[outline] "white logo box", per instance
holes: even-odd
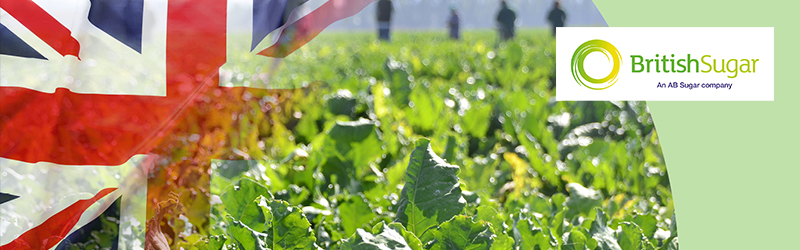
[[[557,28],[556,55],[556,100],[561,101],[606,101],[629,100],[682,101],[774,101],[774,29],[770,27],[564,27]],[[578,83],[573,77],[571,63],[574,52],[582,43],[596,39],[604,40],[614,45],[621,54],[622,60],[617,83],[605,90],[593,90]],[[650,72],[633,73],[631,55],[640,55],[645,59],[655,59],[656,54],[675,60],[684,59],[690,54],[692,59],[697,59],[701,71],[708,68],[700,59],[705,55],[711,55],[704,60],[712,65],[716,58],[718,67],[721,59],[748,59],[757,59],[755,72],[747,73],[739,72],[735,78],[728,78],[734,73],[715,73],[713,67],[710,73],[695,73],[694,62],[692,66],[692,73],[655,73],[655,64],[651,64]],[[610,62],[600,61],[608,65],[598,65],[597,60],[586,60],[584,67],[587,73],[598,67],[610,70]],[[732,84],[730,88],[707,88],[699,87],[705,83],[725,83]],[[680,82],[687,86],[691,83],[696,83],[697,88],[681,88]],[[659,83],[678,88],[665,87],[658,88]],[[672,62],[668,62],[668,70]]]

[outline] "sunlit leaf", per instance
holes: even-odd
[[[564,244],[561,249],[564,250],[590,250],[594,248],[589,246],[592,244],[588,242],[594,240],[591,238],[587,238],[582,231],[577,228],[573,228],[569,233],[568,237],[564,240]]]
[[[549,238],[545,232],[540,228],[535,227],[532,222],[528,219],[518,219],[513,229],[513,233],[516,247],[517,245],[521,249],[534,249],[537,247],[540,249],[548,249],[552,247]]]
[[[316,249],[317,247],[315,243],[316,239],[310,223],[300,209],[296,207],[290,206],[287,202],[276,200],[269,202],[269,210],[272,218],[270,231],[268,232],[272,238],[271,249],[276,250],[303,249]]]
[[[265,250],[269,249],[267,246],[267,234],[261,233],[254,230],[250,228],[246,225],[238,221],[233,218],[230,218],[230,224],[228,228],[228,233],[233,239],[238,247],[242,249]]]
[[[620,247],[624,250],[650,250],[655,248],[650,243],[642,232],[640,228],[636,224],[629,222],[621,222],[621,231],[619,235],[619,243]]]
[[[339,215],[341,219],[341,225],[343,226],[345,235],[351,235],[355,232],[357,228],[362,228],[375,218],[375,215],[368,203],[363,196],[359,195],[352,196],[346,201],[340,204],[338,208]]]
[[[398,250],[422,250],[418,239],[414,238],[416,240],[415,244],[409,244],[403,234],[394,228],[392,228],[383,223],[380,223],[373,228],[371,233],[360,228],[357,229],[354,236],[344,241],[340,249],[345,250],[353,249],[354,250],[383,250],[387,249]]]
[[[460,167],[445,163],[440,157],[435,154],[431,148],[429,139],[418,139],[415,150],[411,153],[409,165],[406,171],[406,182],[401,193],[396,220],[418,235],[427,229],[421,225],[431,225],[425,220],[434,220],[437,225],[457,215],[463,210],[466,203],[461,194],[461,190],[457,175]]]
[[[421,240],[425,242],[433,242],[429,249],[439,250],[452,249],[458,250],[479,249],[488,249],[493,243],[495,235],[488,223],[484,222],[475,222],[469,217],[460,215],[455,217],[451,220],[443,223],[438,227],[425,234]]]
[[[601,208],[596,208],[597,212],[595,220],[592,222],[590,232],[591,237],[597,241],[598,245],[598,250],[622,250],[620,246],[617,242],[614,236],[614,230],[608,227],[608,223],[609,219],[605,212]]]
[[[226,192],[221,195],[220,198],[228,213],[236,220],[259,232],[263,231],[267,222],[257,205],[258,201],[257,198],[261,196],[271,199],[272,195],[264,186],[249,179],[244,178],[226,188]]]
[[[646,215],[635,215],[633,218],[633,222],[640,227],[644,235],[648,238],[653,238],[655,233],[658,229],[657,224],[658,222],[655,216],[648,214]]]

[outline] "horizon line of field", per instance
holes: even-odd
[[[437,28],[396,28],[392,27],[392,33],[396,33],[399,32],[403,33],[418,32],[442,32],[447,31],[447,27]],[[377,28],[359,28],[357,29],[328,29],[324,30],[321,34],[330,34],[351,33],[355,32],[362,33],[376,32]],[[536,27],[518,27],[516,31],[549,31],[550,27],[546,26],[540,26]],[[491,28],[472,28],[468,29],[461,29],[461,33],[468,32],[489,32],[487,31],[496,32],[498,29]],[[234,32],[229,32],[229,34],[240,35],[249,34],[249,31],[238,31]],[[604,26],[581,26],[584,27],[606,27]]]

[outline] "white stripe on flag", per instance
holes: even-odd
[[[250,43],[253,36],[253,1],[228,1],[226,50],[227,58],[226,62],[219,70],[220,78],[219,85],[226,87],[247,87],[271,89],[289,87],[287,86],[274,86],[268,85],[268,75],[273,74],[281,60],[255,54],[277,43],[281,33],[290,25],[325,4],[329,0],[310,0],[295,8],[291,13],[285,24],[272,32],[265,38],[251,51]],[[248,55],[247,63],[251,65],[259,65],[262,69],[259,76],[247,76],[246,81],[237,85],[231,85],[230,81],[234,73],[240,73],[236,67],[237,64],[241,65],[242,56]]]
[[[56,88],[63,87],[77,93],[166,96],[166,45],[167,1],[159,0],[144,0],[142,31],[142,49],[140,54],[97,27],[89,21],[88,14],[91,3],[85,0],[35,0],[34,2],[70,31],[72,36],[80,43],[80,60],[73,56],[63,56],[40,39],[6,11],[0,9],[0,22],[48,60],[7,56],[3,56],[0,66],[0,86],[22,87],[48,93],[54,93]]]
[[[29,230],[39,225],[50,217],[66,208],[79,200],[90,198],[105,188],[119,188],[96,203],[83,213],[80,220],[70,231],[71,233],[95,219],[122,195],[120,207],[119,249],[143,249],[146,212],[147,179],[143,171],[151,166],[144,166],[149,161],[147,155],[136,155],[124,164],[117,166],[67,166],[44,162],[33,164],[0,157],[0,192],[20,197],[0,205],[0,245],[7,244]]]

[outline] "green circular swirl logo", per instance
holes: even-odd
[[[594,90],[601,90],[606,89],[615,84],[618,79],[619,70],[622,62],[620,52],[610,43],[604,40],[594,39],[586,42],[580,45],[574,52],[571,62],[571,68],[574,79],[581,85]],[[605,77],[598,79],[590,77],[584,70],[584,63],[586,56],[593,52],[600,52],[604,54],[613,65],[610,73]]]

